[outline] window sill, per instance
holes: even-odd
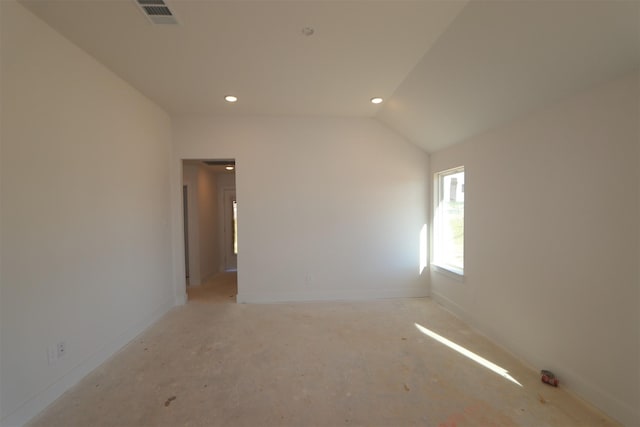
[[[455,280],[460,282],[464,282],[464,270],[459,269],[454,267],[434,264],[431,264],[431,270],[438,273]]]

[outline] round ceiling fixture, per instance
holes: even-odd
[[[375,97],[371,99],[370,102],[374,104],[379,104],[383,102],[383,99],[379,97]]]
[[[234,166],[230,165],[229,165],[224,168],[228,171],[230,171],[234,170]]]
[[[310,36],[314,34],[315,30],[311,27],[304,27],[302,30],[302,34],[306,36]]]
[[[234,103],[238,101],[238,98],[236,96],[230,95],[226,95],[224,99],[228,102],[230,103]]]

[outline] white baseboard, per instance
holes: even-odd
[[[472,324],[472,320],[467,312],[460,306],[451,300],[438,293],[432,292],[431,294],[431,298],[446,309],[461,319],[470,324]]]
[[[183,305],[187,303],[188,297],[186,293],[187,292],[184,293],[176,296],[174,305],[177,306]]]
[[[562,385],[565,390],[588,405],[627,426],[640,426],[640,412],[637,407],[632,407],[616,398],[604,390],[592,384],[585,379],[573,373],[569,367],[565,367],[562,371]],[[461,319],[478,332],[534,370],[538,370],[547,365],[544,361],[530,354],[524,355],[523,352],[516,350],[518,346],[500,339],[486,327],[474,320],[469,313],[460,306],[443,295],[432,292],[432,299]]]
[[[7,415],[0,423],[0,427],[17,427],[22,426],[46,408],[64,393],[88,374],[99,366],[159,319],[174,306],[174,302],[169,299],[154,311],[151,315],[131,326],[113,341],[100,348],[95,354],[79,364],[65,375],[27,401],[20,407]]]
[[[583,401],[595,409],[603,412],[621,423],[625,426],[640,426],[640,412],[637,407],[632,407],[616,398],[604,390],[588,382],[583,378],[575,375],[568,370],[564,370],[563,377],[566,379],[562,382],[566,385],[566,390],[577,398]]]
[[[237,299],[237,303],[271,303],[294,302],[333,301],[375,300],[376,299],[403,298],[424,297],[429,296],[428,288],[426,286],[417,288],[391,289],[375,289],[359,290],[355,291],[351,290],[346,291],[341,290],[304,291],[298,292],[280,291],[275,291],[262,293],[258,292],[238,292]]]

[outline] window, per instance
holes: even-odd
[[[460,275],[464,274],[464,167],[459,167],[441,172],[435,174],[435,196],[433,265],[445,269]]]
[[[233,224],[233,252],[236,256],[238,253],[238,249],[237,228],[237,201],[233,200],[232,208],[233,210],[233,220],[232,218]]]

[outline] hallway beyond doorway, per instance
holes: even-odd
[[[237,234],[235,168],[235,159],[208,160],[204,159],[184,159],[182,163],[182,177],[183,195],[182,202],[184,238],[185,280],[187,287],[198,287],[221,272],[237,269]]]
[[[188,302],[211,303],[219,304],[222,303],[235,303],[237,292],[237,272],[234,271],[220,273],[209,279],[200,286],[187,288]]]

